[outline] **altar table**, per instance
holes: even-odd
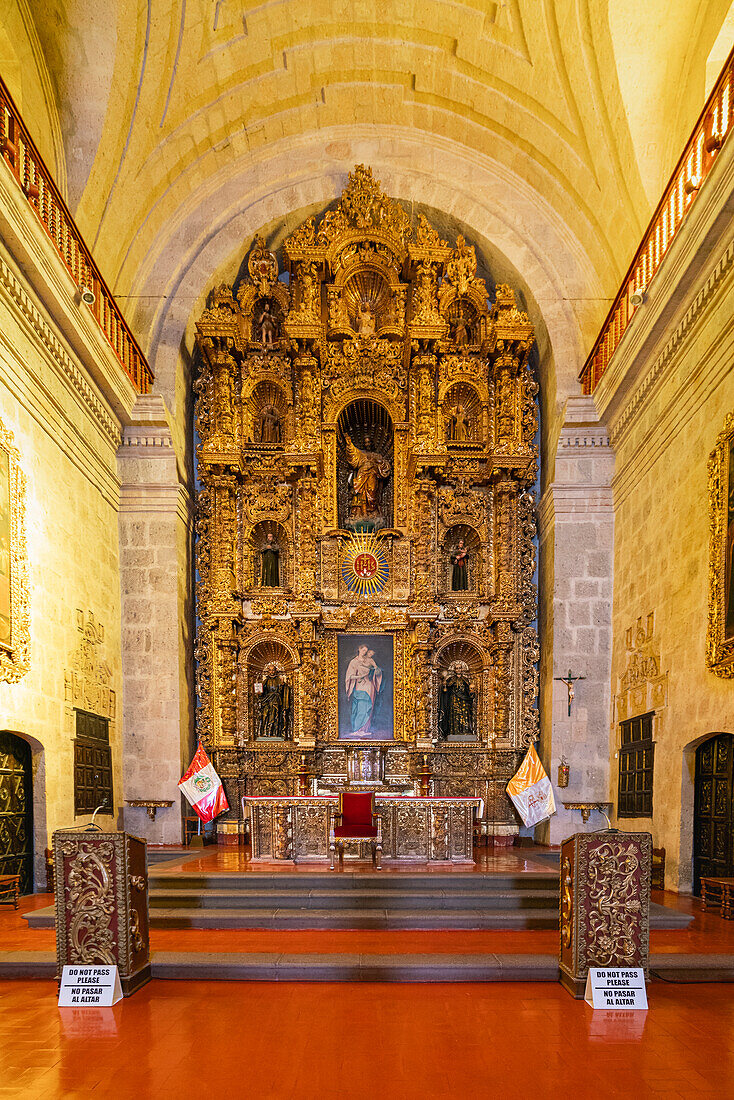
[[[469,863],[473,861],[473,817],[483,815],[483,800],[478,797],[428,797],[382,794],[376,795],[376,806],[382,822],[382,841],[383,861]],[[253,861],[289,860],[294,861],[327,859],[329,855],[329,834],[332,815],[338,811],[339,795],[319,796],[247,796],[242,799],[243,816],[249,814]],[[360,842],[346,843],[345,855],[360,858],[371,858]]]

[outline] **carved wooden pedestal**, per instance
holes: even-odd
[[[118,966],[123,993],[126,997],[150,980],[148,893],[145,840],[123,833],[57,831],[53,836],[57,956],[57,977],[61,978],[63,965],[107,964]]]
[[[649,913],[652,839],[649,833],[626,833],[607,830],[594,833],[577,834],[564,841],[561,850],[560,881],[560,982],[576,998],[582,998],[589,967],[643,967],[647,976],[649,952]]]

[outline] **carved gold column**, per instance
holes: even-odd
[[[432,730],[430,696],[430,623],[420,622],[415,625],[412,649],[412,677],[414,704],[413,719],[417,748],[432,748]]]
[[[414,482],[412,527],[414,571],[413,582],[413,596],[415,600],[430,601],[433,595],[432,572],[432,529],[434,485],[430,479],[423,477]]]

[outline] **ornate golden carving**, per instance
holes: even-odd
[[[20,454],[15,446],[12,432],[0,420],[0,574],[0,682],[17,683],[30,669],[30,593],[26,537],[26,478],[20,467]]]
[[[68,929],[68,948],[72,962],[83,964],[101,963],[114,964],[117,958],[116,941],[111,927],[115,908],[114,884],[111,865],[115,853],[112,843],[79,846],[61,841],[59,845],[59,854],[73,856],[69,869],[66,925]]]
[[[734,464],[732,457],[734,445],[734,413],[728,414],[708,462],[709,522],[709,597],[706,666],[718,676],[728,679],[734,677],[734,599]]]
[[[226,782],[287,793],[298,783],[291,755],[314,751],[316,767],[347,775],[337,729],[337,632],[392,633],[394,640],[394,740],[388,752],[386,784],[406,774],[391,760],[402,746],[446,756],[440,781],[490,793],[476,766],[461,771],[455,747],[439,741],[437,697],[442,654],[459,644],[479,654],[471,685],[477,700],[476,739],[465,748],[469,758],[493,751],[491,812],[507,824],[501,781],[512,773],[522,747],[537,736],[537,658],[535,570],[536,382],[528,359],[534,331],[509,287],[499,286],[490,307],[473,246],[460,237],[452,247],[420,214],[414,227],[403,205],[385,195],[368,167],[356,166],[336,208],[308,221],[287,238],[279,255],[262,237],[255,241],[236,297],[227,286],[214,291],[197,327],[199,373],[195,383],[200,488],[197,506],[197,732],[227,764]],[[267,763],[256,733],[250,656],[258,647],[283,646],[293,698],[293,739],[280,763]],[[339,567],[350,533],[363,519],[383,540],[389,580],[365,597],[346,583]],[[377,455],[381,483],[365,516],[356,508],[354,450]],[[451,559],[460,538],[469,552],[468,587],[454,590]],[[438,848],[449,837],[466,827],[443,818],[432,826]],[[261,563],[268,537],[280,556],[278,577]],[[287,287],[278,277],[279,259],[290,275]],[[271,826],[285,844],[283,821]]]

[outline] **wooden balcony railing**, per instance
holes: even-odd
[[[139,393],[149,393],[154,373],[125,321],[113,296],[103,279],[49,171],[27,131],[4,82],[0,78],[0,154],[9,166],[28,201],[49,236],[81,295],[93,294],[89,307],[117,358]]]
[[[681,226],[726,139],[731,132],[734,119],[734,53],[733,49],[703,110],[637,251],[596,341],[580,375],[584,394],[591,394],[606,370],[640,303],[633,296],[644,294]]]

